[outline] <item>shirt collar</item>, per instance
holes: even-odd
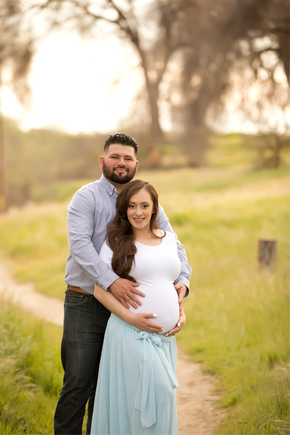
[[[109,194],[111,197],[115,192],[117,195],[117,190],[115,186],[108,181],[104,176],[102,173],[100,180],[100,183]]]

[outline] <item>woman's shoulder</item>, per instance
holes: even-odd
[[[154,229],[155,235],[157,235],[159,237],[163,237],[165,233],[165,231],[160,229],[156,229],[155,231]]]
[[[158,235],[163,237],[164,235],[164,240],[168,240],[167,241],[176,243],[176,235],[173,233],[172,232],[159,229],[156,231],[158,231]]]

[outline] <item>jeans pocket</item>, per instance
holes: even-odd
[[[86,295],[78,293],[71,291],[68,290],[66,293],[66,304],[72,306],[81,305],[85,303],[86,301],[90,299],[91,295]]]

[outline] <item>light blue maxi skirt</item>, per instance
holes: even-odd
[[[166,337],[160,334],[154,334],[136,329],[111,313],[106,330],[100,365],[92,422],[91,435],[178,435],[178,430],[176,400],[176,389],[179,384],[176,378],[176,366],[177,358],[175,337]]]

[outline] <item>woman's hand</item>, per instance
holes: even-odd
[[[155,314],[143,313],[133,314],[133,312],[131,317],[126,321],[136,328],[142,331],[144,331],[152,333],[157,333],[162,332],[164,331],[163,327],[160,326],[156,324],[149,320],[151,318],[155,318],[159,316]]]
[[[183,309],[181,305],[180,312],[180,313],[178,321],[176,325],[172,330],[167,332],[165,335],[165,336],[169,336],[174,335],[180,331],[183,327],[185,323],[186,319],[186,317]]]

